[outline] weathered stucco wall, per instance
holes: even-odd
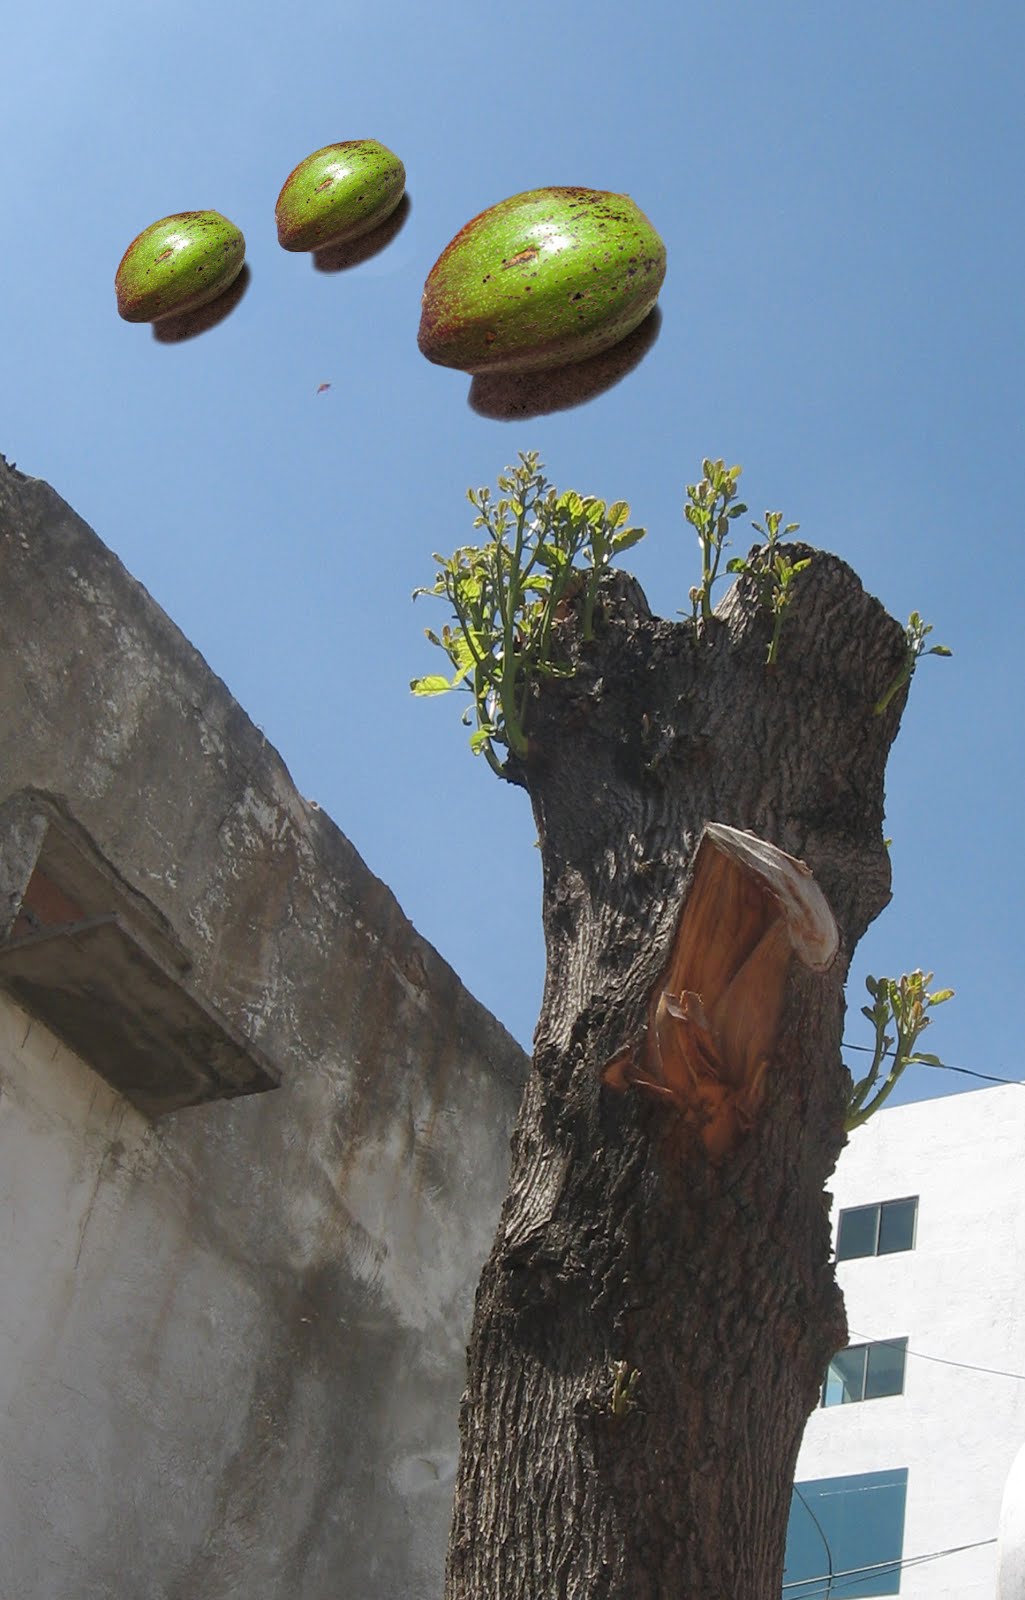
[[[0,461],[0,805],[29,788],[57,797],[114,866],[168,919],[193,962],[190,980],[283,1075],[277,1090],[199,1106],[151,1122],[13,1000],[0,995],[0,1590],[2,1600],[401,1600],[435,1600],[440,1590],[467,1328],[477,1273],[490,1244],[504,1190],[508,1139],[526,1063],[520,1048],[470,996],[327,817],[297,794],[280,759],[161,610],[52,490]]]

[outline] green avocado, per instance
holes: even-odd
[[[195,309],[219,297],[237,277],[244,263],[245,241],[242,232],[219,212],[206,210],[176,214],[152,224],[135,238],[128,247],[117,270],[115,282],[119,315],[129,322],[152,322]]]
[[[474,373],[537,371],[578,361],[613,346],[638,326],[654,305],[666,272],[666,247],[645,215],[627,195],[579,188],[550,187],[519,194],[488,209],[470,221],[450,243],[431,270],[424,289],[418,345],[430,361]]]
[[[278,196],[275,211],[279,243],[289,251],[312,251],[358,238],[381,224],[398,207],[405,189],[405,168],[397,156],[378,141],[370,139],[343,142],[322,148],[297,165],[286,180]]]

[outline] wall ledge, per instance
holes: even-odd
[[[111,864],[57,798],[26,789],[0,807],[0,908],[0,985],[144,1114],[154,1117],[214,1100],[265,1091],[278,1085],[281,1076],[251,1040],[246,1040],[189,980],[191,961],[168,919]]]

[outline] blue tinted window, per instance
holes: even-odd
[[[811,1481],[795,1485],[788,1531],[782,1600],[853,1600],[863,1597],[899,1594],[907,1479],[907,1468]]]
[[[878,1254],[886,1254],[910,1250],[914,1247],[915,1227],[917,1212],[917,1198],[886,1202],[880,1209],[880,1222]]]
[[[821,1398],[821,1405],[826,1407],[903,1394],[907,1342],[905,1338],[848,1347],[835,1355],[828,1368]]]
[[[917,1211],[917,1196],[842,1210],[839,1217],[836,1253],[836,1261],[907,1251],[914,1248]]]
[[[847,1209],[840,1214],[837,1248],[837,1260],[843,1260],[875,1255],[877,1250],[879,1221],[879,1205]]]
[[[907,1339],[899,1339],[879,1342],[866,1347],[866,1375],[864,1399],[870,1399],[903,1394]]]
[[[855,1346],[837,1353],[830,1363],[823,1391],[822,1404],[826,1407],[860,1401],[864,1398],[866,1355],[866,1346]]]

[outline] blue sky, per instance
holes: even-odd
[[[221,3],[52,5],[43,0],[6,18],[0,149],[5,248],[0,450],[68,498],[177,622],[283,755],[300,789],[330,812],[417,925],[518,1038],[529,1044],[543,980],[539,863],[527,801],[470,756],[454,702],[414,702],[407,681],[438,666],[421,630],[442,616],[409,593],[434,575],[430,556],[470,538],[466,485],[489,483],[518,450],[538,449],[557,485],[629,501],[650,535],[628,562],[663,615],[685,607],[698,559],[680,515],[684,486],[706,453],[741,461],[751,511],[780,506],[811,542],[838,551],[899,618],[918,608],[956,656],[921,665],[889,771],[887,832],[893,836],[894,902],[864,940],[852,974],[850,1036],[858,1040],[864,975],[926,966],[959,991],[928,1039],[945,1059],[1011,1078],[1025,1075],[1020,1036],[1023,557],[1019,532],[1025,231],[1022,220],[1025,12],[1019,0],[691,4],[521,3],[515,7]],[[470,410],[467,377],[425,363],[415,347],[422,282],[441,249],[469,217],[509,195],[549,183],[628,191],[664,236],[669,256],[660,339],[619,386],[578,409],[511,424]],[[280,184],[299,159],[330,141],[376,137],[404,158],[412,207],[408,223],[379,257],[332,276],[277,248],[272,211]],[[130,239],[159,216],[211,206],[244,229],[252,282],[234,314],[202,337],[169,346],[115,315],[113,274]],[[925,1070],[908,1076],[905,1098],[973,1084]]]

